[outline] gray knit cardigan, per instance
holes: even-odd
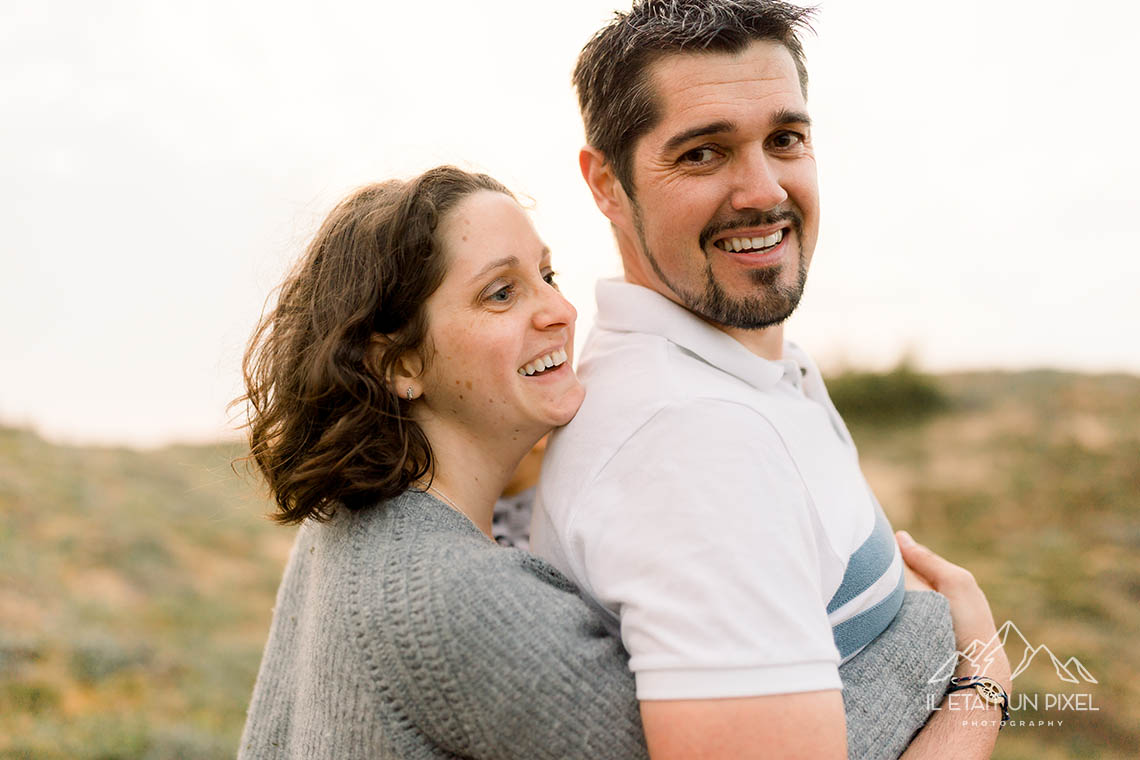
[[[599,617],[568,580],[545,562],[520,550],[496,546],[464,516],[425,493],[410,492],[358,513],[340,509],[328,523],[305,522],[299,531],[278,594],[273,620],[237,757],[353,760],[357,758],[645,758],[646,751],[632,676],[621,643],[607,634]],[[894,757],[927,717],[925,692],[940,693],[945,684],[928,685],[918,671],[934,670],[938,654],[954,652],[944,597],[910,593],[895,623],[864,651],[841,668],[848,711],[849,750],[852,757]]]

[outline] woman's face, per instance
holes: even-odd
[[[481,437],[539,435],[572,419],[585,394],[571,366],[576,311],[555,286],[549,253],[523,209],[508,195],[483,189],[464,198],[444,218],[437,231],[448,266],[441,285],[427,301],[427,366],[423,375],[423,403],[428,413],[459,425]]]

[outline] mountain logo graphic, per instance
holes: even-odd
[[[1075,656],[1063,662],[1045,645],[1033,646],[1012,621],[1007,620],[987,643],[975,638],[964,650],[952,654],[929,680],[929,684],[944,681],[954,674],[959,662],[964,658],[973,668],[973,675],[983,675],[991,664],[999,648],[1004,650],[1013,668],[1012,679],[1024,672],[1038,655],[1047,656],[1060,680],[1075,684],[1083,682],[1097,684],[1097,680]]]

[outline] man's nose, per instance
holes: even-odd
[[[737,166],[735,177],[735,186],[731,199],[734,210],[752,209],[767,210],[775,207],[787,200],[788,195],[781,182],[780,162],[760,149],[743,154]]]

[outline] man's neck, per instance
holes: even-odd
[[[784,335],[783,323],[765,328],[749,330],[729,327],[720,324],[710,323],[739,342],[755,355],[768,360],[777,361],[783,359]]]
[[[777,361],[783,358],[784,327],[782,323],[759,329],[744,329],[731,327],[709,320],[690,310],[692,314],[736,340],[752,353],[762,358]],[[689,310],[670,289],[664,286],[656,287],[631,277],[628,265],[624,276],[626,281],[654,291],[684,308]]]
[[[654,291],[684,308],[688,309],[671,288],[666,285],[644,262],[644,257],[637,255],[633,240],[615,230],[619,250],[622,256],[625,281]],[[784,328],[782,323],[759,329],[744,329],[729,327],[700,317],[705,321],[736,340],[752,353],[762,358],[774,361],[783,359]]]

